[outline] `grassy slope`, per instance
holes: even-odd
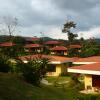
[[[47,82],[54,83],[55,81],[59,82],[63,82],[71,80],[70,79],[70,77],[68,76],[62,76],[56,77],[51,76],[44,78],[49,81]]]
[[[41,88],[32,86],[33,85],[28,84],[25,82],[24,82],[20,79],[15,76],[17,75],[5,74],[0,74],[0,100],[77,100],[76,98],[81,95],[82,96],[84,95],[79,94],[77,90],[71,88],[67,88],[63,89],[64,88],[59,88],[51,86],[41,86]],[[87,96],[86,95],[86,99],[78,99],[81,100],[90,100],[92,99],[88,99],[89,98],[89,95],[88,98],[87,98]]]

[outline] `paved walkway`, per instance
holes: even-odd
[[[80,92],[80,93],[89,94],[95,94],[99,93],[92,90],[83,90],[81,91]]]
[[[41,81],[42,84],[49,85],[54,85],[54,83],[49,83],[47,80],[43,79]],[[57,82],[58,85],[59,83],[59,85],[68,83],[70,81],[64,81],[62,82]]]
[[[41,81],[42,84],[49,85],[53,85],[53,83],[49,83],[47,80],[43,79]]]

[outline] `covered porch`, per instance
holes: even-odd
[[[84,89],[86,90],[90,90],[95,92],[99,92],[100,90],[100,63],[93,63],[95,64],[90,64],[78,66],[68,68],[68,72],[75,73],[79,73],[84,75]]]

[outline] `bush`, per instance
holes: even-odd
[[[75,89],[75,87],[78,88],[80,84],[80,81],[78,79],[78,74],[71,74],[73,75],[70,74],[71,79],[69,83],[69,87],[73,87],[73,85]]]
[[[25,63],[21,61],[18,62],[17,65],[19,67],[20,71],[27,82],[28,82],[34,85],[39,86],[41,80],[44,76],[46,72],[46,66],[48,62],[48,59],[35,59],[33,60],[29,60],[28,63]]]
[[[86,95],[88,96],[79,95],[77,98],[77,100],[97,100],[97,95]],[[98,98],[98,100],[99,100],[99,99]]]
[[[10,64],[11,68],[10,66],[10,72],[13,73],[18,73],[19,71],[18,67],[17,67],[15,62],[10,62]]]
[[[75,87],[76,89],[80,90],[84,90],[84,84],[80,82],[81,83],[76,84]]]
[[[94,56],[95,54],[95,52],[93,48],[87,48],[81,52],[80,57],[85,57]]]
[[[10,71],[11,66],[10,66],[9,62],[8,62],[6,57],[2,56],[0,56],[0,72],[5,72],[5,73]]]
[[[70,57],[74,57],[79,56],[79,52],[78,49],[76,49],[70,48],[68,51],[68,55],[66,56]]]

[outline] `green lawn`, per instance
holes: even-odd
[[[32,85],[27,83],[20,78],[13,74],[1,74],[0,72],[0,100],[100,100],[100,96],[98,94],[97,99],[93,99],[96,97],[93,95],[84,95],[79,93],[77,89],[74,88],[74,86],[69,88],[68,89],[67,84],[65,84],[67,85],[63,88],[60,87],[60,88],[52,86],[48,86],[42,85],[41,87],[37,87],[33,86]]]
[[[68,76],[60,76],[56,77],[54,76],[51,76],[44,78],[49,81],[47,82],[54,83],[55,81],[60,82],[70,81],[70,77]]]

